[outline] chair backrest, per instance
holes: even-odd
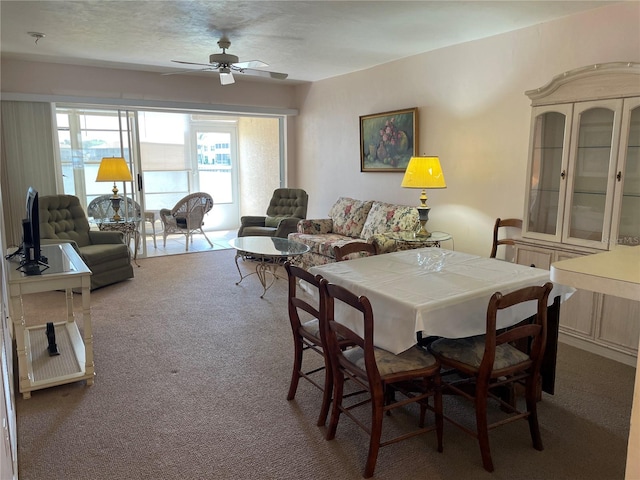
[[[553,287],[550,281],[541,286],[526,287],[504,295],[499,292],[494,293],[490,299],[487,310],[485,342],[485,349],[479,370],[479,376],[489,375],[493,369],[497,346],[506,343],[510,343],[527,347],[531,372],[539,372],[546,343],[547,327],[547,312],[548,298]],[[496,332],[496,322],[498,311],[510,308],[522,303],[534,301],[537,303],[536,314],[515,326]]]
[[[354,241],[356,242],[351,242],[341,245],[334,246],[334,255],[337,262],[367,256],[377,255],[378,253],[377,245],[373,243]]]
[[[497,249],[499,245],[514,245],[515,243],[512,238],[505,238],[499,239],[499,229],[509,227],[517,228],[521,230],[523,222],[521,219],[509,218],[511,219],[503,219],[497,218],[494,225],[493,234],[493,243],[490,258],[496,258]]]
[[[372,308],[367,296],[358,296],[343,287],[329,282],[325,279],[320,280],[320,321],[321,327],[332,363],[335,368],[340,366],[352,372],[362,369],[351,362],[343,355],[343,351],[338,342],[338,338],[342,338],[363,349],[364,353],[364,363],[368,381],[371,386],[380,385],[381,379],[375,358],[373,338],[374,332],[374,318]],[[360,312],[362,324],[363,337],[350,328],[336,321],[334,317],[336,302],[341,302],[347,308],[352,308]]]
[[[288,312],[291,325],[294,335],[296,335],[303,322],[301,319],[302,312],[306,312],[309,319],[319,319],[320,315],[319,302],[319,292],[321,275],[314,276],[306,270],[291,264],[290,262],[286,262],[285,267],[288,277]],[[317,300],[313,306],[310,302],[311,298],[311,293],[302,297],[299,293],[301,289],[299,285],[300,280],[315,288],[315,297]],[[304,322],[308,319],[304,317]]]
[[[41,238],[45,239],[66,240],[74,241],[80,248],[90,244],[89,232],[90,228],[87,217],[78,197],[71,195],[51,195],[49,196],[40,196],[39,201],[40,233]]]
[[[171,215],[176,219],[178,226],[189,229],[198,228],[202,225],[205,214],[209,212],[213,206],[213,198],[208,193],[202,192],[195,192],[184,197],[178,201],[172,210]]]
[[[101,195],[92,200],[87,207],[87,215],[94,218],[96,220],[101,220],[110,219],[114,216],[114,212],[111,201],[112,195]],[[122,216],[134,217],[141,218],[141,206],[130,197],[123,197],[121,203],[119,214]]]
[[[305,219],[307,213],[308,195],[306,191],[302,189],[284,188],[279,188],[274,191],[266,212],[267,216],[272,217],[296,217],[301,219]]]

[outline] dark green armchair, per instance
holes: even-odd
[[[306,218],[307,211],[308,195],[306,191],[301,189],[283,188],[275,189],[265,216],[245,216],[241,217],[241,225],[238,232],[238,237],[249,236],[271,236],[287,238],[288,234],[296,231],[298,221]]]
[[[123,233],[115,231],[94,231],[90,230],[87,216],[77,197],[70,195],[54,195],[39,197],[40,236],[42,240],[42,244],[71,243],[92,273],[91,280],[91,286],[92,290],[130,278],[134,276],[131,264],[131,254],[129,248],[124,242]]]

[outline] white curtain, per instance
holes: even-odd
[[[2,101],[0,123],[2,150],[1,148],[0,177],[5,231],[3,232],[6,246],[19,246],[22,240],[22,230],[21,221],[25,216],[25,200],[28,187],[32,186],[42,195],[56,195],[56,174],[55,161],[56,149],[52,115],[53,107],[51,103]]]

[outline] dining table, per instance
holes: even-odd
[[[455,338],[461,338],[484,334],[486,329],[486,315],[489,299],[494,292],[508,293],[527,286],[542,285],[550,280],[550,271],[496,259],[434,247],[400,251],[311,267],[309,272],[320,275],[330,282],[344,287],[357,295],[365,295],[371,303],[374,314],[374,345],[397,355],[417,344],[421,336]],[[575,288],[555,283],[549,298],[547,342],[542,368],[542,390],[552,394],[554,390],[560,304],[575,292]],[[520,306],[500,311],[497,320],[497,329],[512,326],[535,314],[536,302],[527,302]],[[335,306],[337,320],[362,335],[362,326],[355,312],[338,302]]]

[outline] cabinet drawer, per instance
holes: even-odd
[[[515,259],[516,263],[523,265],[534,266],[537,268],[545,269],[549,270],[552,262],[554,261],[554,251],[552,250],[542,249],[526,246],[517,245]]]

